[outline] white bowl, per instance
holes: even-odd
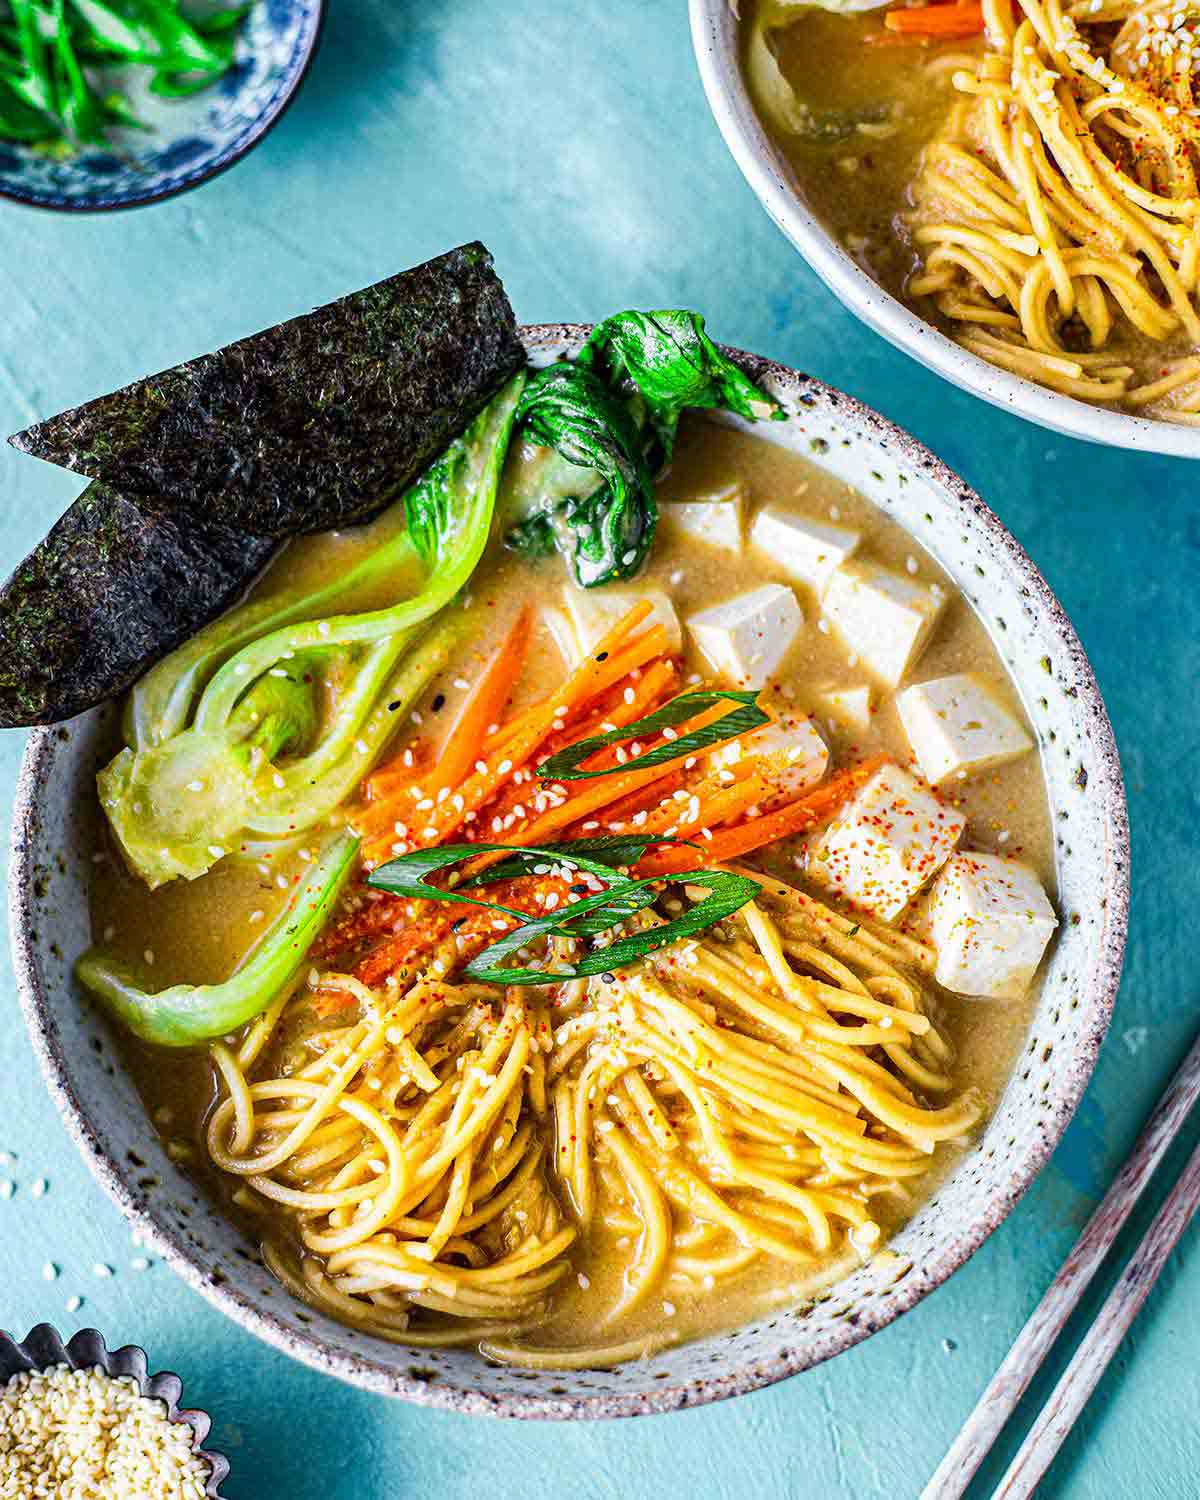
[[[874,501],[939,562],[988,628],[1041,742],[1047,793],[1057,832],[1056,873],[1062,921],[1024,1048],[992,1119],[937,1192],[890,1243],[898,1259],[885,1274],[869,1267],[854,1272],[815,1305],[767,1315],[748,1325],[606,1371],[534,1372],[491,1366],[469,1350],[410,1349],[352,1329],[294,1301],[262,1265],[252,1245],[165,1153],[122,1062],[106,1020],[74,982],[72,965],[91,938],[88,897],[95,835],[94,771],[116,710],[112,704],[31,736],[17,787],[9,897],[17,988],[38,1059],[66,1125],[95,1175],[143,1236],[194,1288],[251,1332],[301,1360],[367,1389],[468,1413],[557,1418],[606,1417],[651,1413],[731,1396],[769,1383],[846,1349],[908,1309],[962,1264],[1009,1212],[1052,1153],[1088,1082],[1108,1023],[1120,975],[1128,902],[1128,827],[1118,755],[1099,691],[1077,637],[1041,574],[982,500],[925,448],[876,413],[818,381],[753,356],[737,356],[750,373],[782,401],[788,421],[760,423],[752,431],[809,458]],[[577,350],[587,330],[576,325],[540,325],[522,330],[531,361],[540,365]]]
[[[856,263],[808,206],[794,170],[764,129],[750,96],[739,61],[738,28],[735,0],[689,0],[693,45],[708,102],[732,156],[771,217],[837,298],[875,332],[960,388],[1059,433],[1107,445],[1181,457],[1200,458],[1200,433],[1196,429],[1152,420],[1080,401],[999,369],[955,343],[890,294]]]

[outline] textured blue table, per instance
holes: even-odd
[[[73,221],[0,204],[0,427],[5,431],[338,295],[477,235],[489,243],[523,320],[592,319],[627,305],[700,307],[717,336],[810,370],[873,404],[924,439],[981,491],[1038,561],[1075,622],[1097,671],[1122,745],[1134,830],[1134,911],[1124,987],[1096,1078],[1057,1157],[1005,1225],[952,1281],[899,1322],[823,1368],[731,1404],[620,1425],[506,1426],[429,1413],[342,1387],[257,1344],[156,1264],[139,1271],[128,1231],[77,1158],[45,1097],[21,1024],[6,962],[0,972],[0,1151],[0,1267],[0,1325],[22,1332],[40,1318],[140,1342],[183,1375],[188,1396],[216,1413],[215,1444],[231,1454],[233,1500],[466,1500],[481,1493],[694,1500],[913,1499],[1096,1202],[1196,1026],[1200,989],[1187,960],[1200,897],[1199,466],[1105,451],[1052,437],[954,391],[867,333],[825,293],[762,213],[722,146],[693,69],[683,4],[634,0],[463,0],[425,7],[399,0],[335,0],[323,52],[295,108],[267,142],[232,172],[184,199],[121,216]],[[1190,1500],[1200,1494],[1200,1240],[1193,1226],[1042,1490],[1072,1500]],[[0,456],[0,562],[6,572],[78,491],[73,479],[6,450]],[[0,802],[9,805],[22,737],[0,737]]]

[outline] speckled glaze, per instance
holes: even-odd
[[[739,63],[737,5],[731,0],[689,0],[693,45],[708,102],[731,154],[767,212],[829,289],[867,325],[897,347],[963,389],[1052,430],[1102,444],[1200,459],[1200,431],[1082,402],[1001,370],[955,343],[887,292],[861,267],[808,207],[802,186],[789,162],[765,132],[750,98]]]
[[[944,567],[984,621],[1015,683],[1039,737],[1057,840],[1056,860],[1062,922],[1024,1050],[995,1115],[950,1178],[890,1244],[898,1259],[884,1269],[862,1268],[811,1304],[608,1371],[533,1372],[493,1367],[469,1350],[404,1349],[343,1326],[294,1301],[263,1268],[256,1250],[169,1161],[119,1060],[105,1022],[72,981],[72,963],[90,940],[87,889],[95,820],[92,781],[100,736],[116,710],[109,706],[30,737],[16,799],[10,891],[13,948],[20,997],[38,1058],[66,1126],[101,1183],[143,1235],[192,1287],[267,1342],[326,1372],[372,1390],[470,1414],[567,1419],[654,1413],[737,1395],[793,1374],[846,1349],[907,1310],[955,1270],[1005,1218],[1052,1152],[1082,1096],[1106,1029],[1119,981],[1128,912],[1128,828],[1119,760],[1104,706],[1079,640],[1042,576],[982,500],[926,449],[875,412],[812,378],[747,354],[737,358],[782,401],[789,420],[757,425],[755,432],[811,459],[864,494],[898,522]],[[587,331],[577,325],[537,325],[523,330],[532,362],[540,364],[575,350]]]
[[[18,1342],[8,1333],[0,1329],[0,1385],[22,1372],[47,1370],[64,1363],[74,1370],[101,1368],[111,1377],[133,1376],[142,1394],[160,1400],[166,1406],[168,1419],[190,1427],[198,1455],[208,1463],[210,1472],[204,1492],[208,1500],[220,1500],[220,1486],[231,1468],[226,1456],[203,1447],[211,1427],[211,1419],[204,1410],[180,1407],[183,1385],[177,1374],[167,1371],[151,1374],[145,1350],[129,1344],[110,1351],[100,1331],[89,1328],[79,1329],[65,1344],[54,1326],[43,1323],[33,1327],[24,1341]]]
[[[57,160],[31,148],[0,141],[0,196],[38,207],[86,212],[139,206],[165,198],[200,184],[231,166],[263,138],[284,112],[308,71],[320,37],[326,0],[256,0],[240,31],[233,64],[221,79],[198,94],[182,99],[159,100],[146,89],[146,70],[133,68],[126,73],[128,93],[138,115],[151,127],[149,131],[119,130],[111,132],[109,148],[88,146],[66,160]]]

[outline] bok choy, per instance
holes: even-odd
[[[237,973],[223,983],[207,985],[179,984],[154,994],[142,990],[124,966],[100,949],[89,950],[75,966],[80,983],[104,1003],[121,1022],[143,1041],[173,1048],[195,1045],[237,1030],[265,1010],[275,997],[294,981],[351,872],[359,839],[345,832],[331,840],[312,867],[308,878]]]
[[[728,409],[748,420],[783,417],[777,402],[760,389],[711,341],[700,315],[682,310],[619,313],[596,326],[574,363],[560,362],[531,376],[518,411],[518,433],[526,441],[553,450],[559,461],[533,467],[532,477],[518,482],[510,497],[516,522],[507,535],[508,546],[529,556],[558,550],[570,559],[576,582],[588,588],[635,576],[651,550],[658,521],[653,485],[671,459],[680,416],[685,409]]]
[[[131,867],[153,888],[178,876],[195,879],[248,835],[271,838],[300,834],[328,818],[374,764],[409,707],[448,658],[460,626],[443,612],[473,574],[490,535],[498,488],[524,378],[518,374],[402,497],[408,529],[338,581],[305,595],[283,593],[230,612],[158,664],[134,690],[127,718],[127,745],[98,776],[101,801]],[[356,614],[323,614],[357,586],[385,577],[416,558],[424,566],[424,583],[415,595],[382,609]]]

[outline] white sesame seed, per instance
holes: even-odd
[[[93,1265],[92,1271],[94,1275],[99,1278],[104,1279],[111,1278],[114,1274],[111,1266],[104,1263],[98,1262]]]
[[[42,1268],[42,1275],[44,1280],[49,1281],[55,1280],[59,1274],[59,1267],[53,1262],[47,1261]]]
[[[33,1198],[38,1199],[44,1196],[48,1189],[48,1182],[43,1176],[35,1180],[31,1186],[31,1194]]]

